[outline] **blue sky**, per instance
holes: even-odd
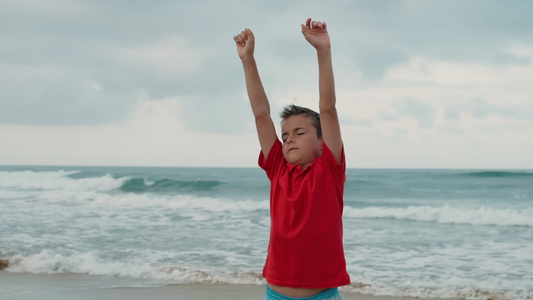
[[[0,164],[180,166],[255,166],[259,150],[253,119],[246,95],[243,74],[232,37],[247,26],[256,34],[256,58],[275,120],[283,106],[292,103],[316,109],[318,102],[316,54],[301,35],[300,25],[308,17],[327,22],[332,42],[338,109],[340,115],[348,167],[413,168],[533,168],[533,20],[529,17],[533,3],[528,1],[335,1],[227,1],[15,1],[0,1]]]

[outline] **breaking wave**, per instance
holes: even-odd
[[[345,207],[344,216],[350,218],[388,218],[392,219],[452,224],[488,225],[501,226],[533,226],[533,211],[521,211],[510,209],[481,208],[477,209],[455,208],[447,205],[441,207],[421,206],[410,206],[403,208],[381,207],[375,207],[357,208]]]

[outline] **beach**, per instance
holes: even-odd
[[[104,276],[95,276],[76,274],[57,274],[53,275],[18,273],[0,271],[0,300],[33,300],[80,299],[87,300],[118,299],[126,299],[131,300],[142,299],[205,300],[217,299],[226,300],[264,299],[265,285],[240,284],[236,285],[226,284],[185,284],[143,287],[120,286],[120,279],[109,278]],[[409,298],[367,295],[351,293],[342,293],[343,299],[348,300],[413,300],[422,298]]]
[[[9,267],[0,272],[0,299],[146,299],[263,299],[266,282],[261,273],[266,259],[270,228],[268,179],[260,168],[189,168],[0,166],[0,258],[9,262]],[[532,171],[428,170],[382,170],[348,169],[345,188],[343,220],[345,258],[351,284],[339,289],[346,299],[386,299],[380,295],[426,299],[533,300],[533,274],[531,268],[533,245]]]

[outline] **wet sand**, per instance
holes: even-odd
[[[117,299],[134,300],[138,299],[209,300],[215,299],[228,300],[264,299],[265,285],[240,285],[218,284],[184,284],[144,287],[137,287],[127,285],[119,279],[106,277],[75,274],[68,274],[50,275],[19,273],[13,273],[5,271],[0,271],[0,300],[38,300],[75,299],[94,300]],[[419,300],[421,298],[405,298],[381,296],[374,296],[351,293],[342,293],[343,299],[348,300]]]

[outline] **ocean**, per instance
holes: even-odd
[[[260,168],[185,168],[0,166],[0,259],[8,259],[11,265],[3,272],[25,272],[41,274],[75,273],[106,277],[125,286],[151,286],[195,283],[266,284],[261,275],[269,237],[269,181]],[[344,244],[348,270],[353,284],[340,289],[346,293],[355,292],[378,295],[472,299],[533,299],[533,170],[436,170],[414,169],[348,169],[345,191],[344,228]]]

